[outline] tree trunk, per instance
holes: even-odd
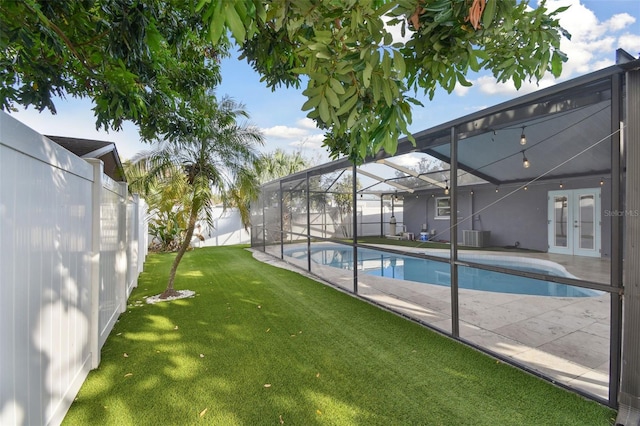
[[[172,264],[166,289],[159,297],[163,299],[170,297],[178,296],[179,292],[174,289],[174,283],[177,269],[182,259],[190,244],[191,239],[193,235],[198,214],[197,209],[193,206],[192,206],[187,229],[185,237]]]

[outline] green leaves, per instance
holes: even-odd
[[[66,96],[90,97],[95,105],[96,128],[119,129],[126,120],[139,126],[141,137],[148,140],[167,137],[174,138],[193,133],[209,112],[199,110],[192,103],[199,95],[216,86],[220,79],[218,56],[225,55],[227,49],[224,44],[212,47],[200,16],[194,14],[191,5],[178,0],[142,3],[125,0],[110,0],[102,3],[62,0],[51,2],[29,0],[22,2],[0,2],[0,68],[6,71],[0,74],[0,100],[4,109],[11,109],[16,104],[55,111],[54,98]]]
[[[497,4],[499,0],[487,0],[484,11],[482,17],[482,26],[486,29],[490,28],[494,21],[496,17],[497,8]]]
[[[301,108],[322,128],[327,130],[325,144],[333,157],[345,155],[357,163],[381,149],[390,153],[395,152],[398,138],[408,135],[408,125],[411,121],[411,104],[418,102],[406,94],[408,90],[421,88],[432,97],[439,86],[450,92],[458,85],[469,87],[471,83],[465,76],[470,71],[491,70],[499,81],[512,81],[518,88],[526,78],[541,78],[547,70],[555,74],[560,73],[564,56],[558,49],[563,31],[554,18],[556,12],[548,13],[542,2],[538,9],[529,9],[527,3],[514,0],[488,0],[477,31],[468,24],[469,6],[467,0],[441,0],[425,2],[417,12],[415,1],[379,2],[385,5],[378,8],[376,3],[341,0],[311,3],[305,0],[275,0],[270,2],[265,17],[243,22],[245,29],[256,27],[256,36],[246,42],[243,55],[265,78],[273,89],[278,84],[297,84],[299,75],[309,79],[303,94],[308,98]],[[402,24],[404,32],[409,18],[415,31],[406,44],[395,42],[383,24],[384,15]],[[286,64],[273,60],[273,53],[264,54],[255,47],[260,45],[291,61]],[[243,39],[230,27],[237,41],[242,44]],[[264,37],[269,40],[268,45],[258,40]],[[213,0],[210,9],[221,2]]]
[[[21,2],[0,2],[0,42],[7,48],[0,52],[1,83],[0,92],[3,109],[17,103],[55,110],[52,97],[63,93],[91,97],[96,103],[97,126],[117,128],[128,119],[139,125],[142,137],[175,139],[206,129],[207,113],[193,101],[219,83],[218,57],[226,53],[229,33],[241,47],[241,58],[246,59],[272,90],[282,85],[297,87],[306,81],[304,110],[326,133],[326,145],[334,157],[345,155],[357,162],[381,149],[391,153],[411,122],[411,104],[418,102],[406,93],[410,90],[421,90],[433,97],[438,86],[452,92],[457,85],[469,86],[468,71],[490,70],[499,81],[512,81],[517,88],[528,79],[541,79],[547,71],[559,76],[566,57],[559,49],[561,37],[570,36],[559,24],[556,16],[567,8],[549,12],[543,0],[535,10],[518,0],[488,0],[476,31],[469,23],[469,2],[465,0],[436,0],[422,3],[416,10],[416,0],[382,1],[337,0],[317,2],[306,0],[238,1],[202,0],[194,7],[179,0],[142,3],[125,0],[111,0],[98,8],[78,1],[38,2],[32,0]],[[389,19],[412,31],[407,42],[394,41],[384,22]]]

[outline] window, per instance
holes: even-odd
[[[435,211],[435,219],[450,219],[450,197],[440,197],[436,198]]]

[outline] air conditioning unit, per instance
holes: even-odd
[[[463,245],[465,246],[481,248],[482,247],[486,247],[489,245],[490,235],[490,231],[464,230],[463,231]]]

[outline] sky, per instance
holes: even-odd
[[[572,34],[571,40],[562,40],[561,50],[569,56],[559,79],[547,76],[538,83],[524,84],[518,92],[511,84],[497,84],[490,73],[470,74],[466,77],[474,84],[471,88],[457,87],[451,95],[442,90],[437,91],[433,101],[424,96],[423,107],[414,107],[410,131],[417,132],[560,82],[615,64],[615,50],[621,47],[635,57],[640,57],[640,0],[547,0],[547,8],[551,10],[570,4],[569,10],[560,15],[560,24]],[[291,152],[298,151],[317,165],[329,160],[327,152],[322,146],[323,134],[300,108],[305,101],[301,90],[281,88],[273,92],[260,82],[260,76],[254,72],[246,61],[239,61],[236,54],[222,61],[222,84],[215,90],[218,96],[227,95],[244,104],[251,117],[250,122],[261,129],[266,141],[260,151],[271,152],[278,148]],[[121,158],[126,160],[143,150],[149,149],[150,145],[140,142],[136,126],[126,122],[121,132],[97,131],[90,100],[70,98],[56,101],[57,116],[45,111],[40,113],[32,108],[11,113],[20,121],[43,134],[102,140],[114,142]]]

